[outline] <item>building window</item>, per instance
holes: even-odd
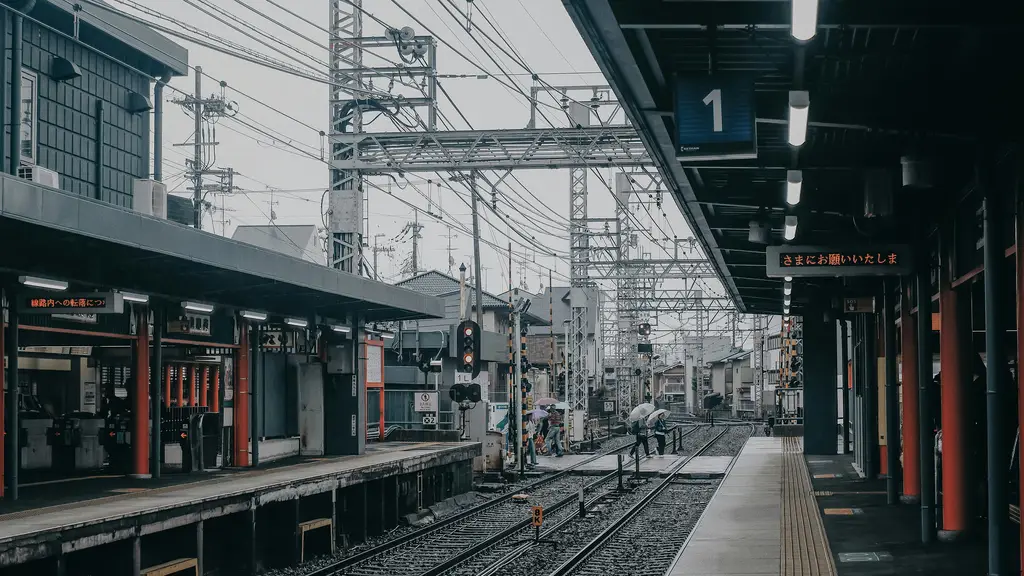
[[[22,72],[22,79],[21,95],[22,105],[21,138],[21,158],[23,163],[35,164],[37,144],[37,76],[30,72]]]

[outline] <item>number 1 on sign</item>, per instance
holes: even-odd
[[[721,106],[721,89],[713,89],[707,94],[703,100],[704,105],[712,105],[713,121],[713,132],[721,132],[723,129],[723,120]]]

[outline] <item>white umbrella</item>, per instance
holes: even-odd
[[[643,403],[634,408],[629,415],[629,421],[634,421],[641,420],[656,410],[655,406],[650,403]]]
[[[667,416],[670,412],[665,409],[659,409],[651,413],[647,418],[647,423],[649,426],[653,426],[654,422],[663,414]]]

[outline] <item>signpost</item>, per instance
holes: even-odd
[[[432,391],[428,392],[419,392],[415,394],[414,409],[417,412],[429,413],[433,414],[437,409],[438,400],[437,392]]]
[[[751,74],[733,73],[685,75],[677,76],[675,89],[676,155],[679,160],[702,161],[737,159],[757,158],[754,78]]]
[[[843,302],[843,311],[846,313],[875,313],[874,301],[874,297],[861,297],[859,298],[845,298]]]
[[[893,276],[910,274],[913,270],[913,254],[910,246],[900,245],[826,246],[768,246],[766,252],[766,275],[770,278],[799,277]]]
[[[95,292],[93,293],[65,294],[56,295],[43,293],[35,294],[27,294],[18,300],[18,311],[30,314],[64,315],[75,314],[119,314],[124,312],[123,298],[120,293],[108,292]]]

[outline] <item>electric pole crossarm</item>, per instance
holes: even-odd
[[[630,166],[651,165],[651,160],[635,129],[629,126],[475,131],[453,131],[394,133],[331,133],[331,141],[338,145],[331,166],[337,170],[356,170],[380,172],[424,172],[454,170],[493,170],[523,168],[563,168],[601,166]]]

